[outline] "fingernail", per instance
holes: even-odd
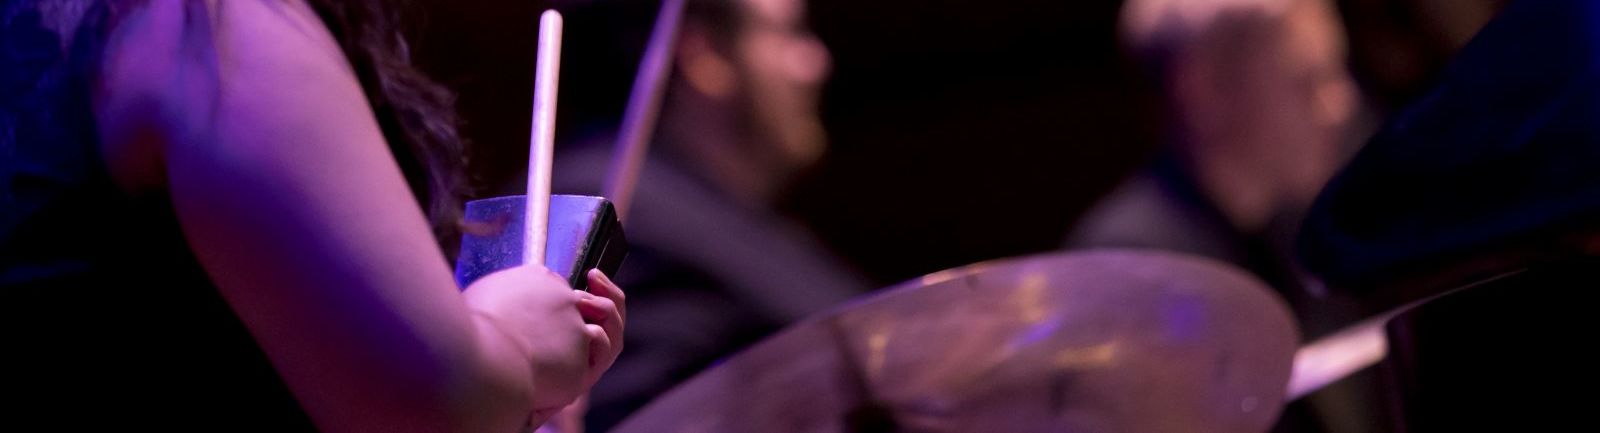
[[[600,281],[609,286],[615,286],[615,285],[604,272],[598,269],[591,269],[590,271],[591,275],[596,276]]]

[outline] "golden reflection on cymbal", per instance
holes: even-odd
[[[1255,278],[1222,263],[1168,253],[1101,250],[990,262],[933,274],[905,283],[792,327],[679,386],[623,422],[616,432],[824,432],[893,431],[938,432],[1266,432],[1282,407],[1298,335],[1287,306]]]

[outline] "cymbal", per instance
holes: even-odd
[[[1102,251],[1032,257],[978,264],[924,276],[793,326],[684,382],[625,420],[614,432],[846,432],[869,431],[966,432],[1260,432],[1269,429],[1282,407],[1299,333],[1287,308],[1265,285],[1226,264],[1160,252]]]

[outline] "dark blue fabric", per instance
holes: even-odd
[[[1323,192],[1301,229],[1300,248],[1306,265],[1334,286],[1353,287],[1405,272],[1416,266],[1531,239],[1576,226],[1600,222],[1600,2],[1573,0],[1523,0],[1512,3],[1464,48],[1433,91],[1389,122]]]
[[[0,11],[0,62],[0,157],[0,181],[6,182],[0,190],[0,209],[5,209],[4,219],[0,221],[0,245],[11,246],[13,238],[25,219],[40,212],[62,196],[64,191],[95,180],[88,163],[97,144],[95,137],[85,131],[91,125],[84,82],[63,53],[60,35],[44,27],[39,9],[26,7],[31,2],[13,1],[4,6],[7,10]],[[15,271],[8,266],[0,276],[0,282],[11,280]]]
[[[0,5],[0,291],[5,347],[4,397],[8,425],[51,431],[125,430],[159,426],[161,431],[309,431],[311,425],[242,324],[220,296],[188,248],[165,195],[128,196],[113,183],[102,161],[90,90],[110,17],[102,2],[86,0],[4,0]],[[76,22],[75,30],[61,27]]]

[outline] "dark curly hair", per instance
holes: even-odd
[[[425,75],[412,64],[402,13],[411,10],[407,1],[351,0],[307,0],[335,37],[354,70],[389,145],[407,178],[410,188],[427,211],[436,235],[447,254],[454,252],[461,220],[462,202],[468,191],[463,171],[466,164],[466,147],[457,130],[459,122],[454,106],[455,94]]]

